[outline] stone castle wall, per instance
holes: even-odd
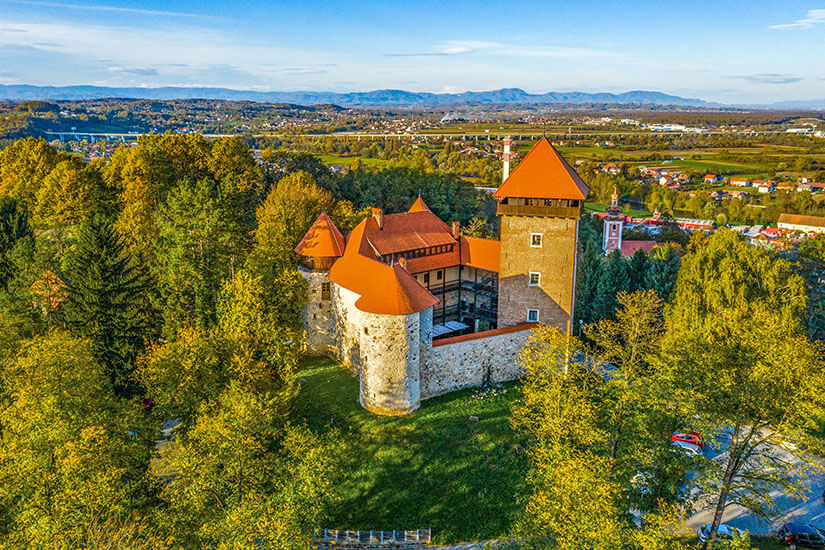
[[[433,308],[409,315],[385,315],[362,312],[354,305],[360,295],[332,283],[330,300],[321,300],[321,282],[329,282],[325,273],[301,270],[309,285],[309,293],[304,322],[307,332],[307,349],[309,353],[330,355],[342,363],[360,382],[359,400],[363,407],[378,415],[405,415],[419,408],[421,400],[469,387],[482,385],[485,381],[498,382],[515,379],[520,375],[516,360],[520,351],[530,334],[530,326],[505,328],[432,342]]]
[[[328,282],[327,273],[301,269],[301,273],[308,285],[308,296],[303,318],[303,322],[307,337],[306,348],[308,353],[317,355],[335,353],[337,344],[335,336],[335,313],[333,300],[322,300],[322,283]]]
[[[499,329],[436,341],[429,350],[421,371],[421,398],[426,399],[461,389],[481,385],[486,382],[494,383],[517,379],[521,373],[517,360],[520,352],[530,335],[531,324],[517,330]]]

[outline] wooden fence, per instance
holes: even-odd
[[[365,546],[429,544],[431,540],[431,529],[380,531],[357,531],[325,529],[315,531],[315,543],[332,544],[346,546]]]

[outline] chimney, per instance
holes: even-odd
[[[460,222],[456,221],[452,222],[452,235],[454,239],[458,240],[460,235],[459,231],[460,227]]]
[[[399,257],[397,262],[400,267],[405,270],[407,270],[407,262],[405,258],[403,257]]]
[[[502,183],[508,179],[510,173],[511,141],[511,136],[506,136],[504,139],[504,146],[502,158],[503,160],[503,164]]]
[[[372,216],[376,221],[379,229],[383,229],[383,219],[382,210],[379,208],[372,208]]]

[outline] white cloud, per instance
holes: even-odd
[[[799,29],[810,28],[817,24],[825,23],[825,9],[814,9],[808,11],[805,18],[796,21],[792,23],[774,25],[770,28],[777,29]]]
[[[618,52],[582,47],[550,46],[524,46],[486,41],[456,40],[449,40],[427,52],[386,54],[391,57],[444,56],[481,52],[485,55],[490,56],[539,57],[565,59],[584,58],[611,58],[620,57],[624,55]]]
[[[272,72],[272,67],[295,67],[295,63],[301,63],[303,74],[319,73],[312,68],[317,58],[313,53],[263,44],[241,42],[219,31],[205,28],[184,26],[171,29],[149,29],[124,26],[105,26],[88,24],[11,22],[0,19],[0,47],[24,49],[45,55],[58,56],[79,63],[90,70],[104,72],[115,78],[120,75],[161,76],[183,83],[194,75],[202,77],[206,71],[221,68],[237,71],[264,81]],[[250,85],[256,82],[245,82]]]
[[[203,18],[207,17],[197,14],[192,14],[188,13],[154,10],[110,6],[77,4],[54,2],[31,0],[6,0],[18,4],[46,7],[54,7],[64,9],[69,9],[93,11],[114,12],[129,13],[139,15],[182,17]]]

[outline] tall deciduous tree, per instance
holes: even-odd
[[[168,467],[177,473],[163,492],[170,505],[168,516],[173,543],[188,546],[226,549],[267,547],[289,549],[305,548],[310,544],[314,528],[318,527],[331,492],[331,450],[306,430],[285,426],[283,422],[285,404],[279,397],[248,390],[233,381],[213,404],[203,407],[195,425],[180,442],[176,452],[168,455]]]
[[[58,332],[34,340],[25,345],[15,361],[3,371],[3,382],[9,394],[0,411],[0,502],[8,521],[2,525],[0,548],[87,548],[102,539],[101,526],[121,530],[131,523],[132,530],[144,531],[139,516],[148,506],[151,485],[147,475],[152,441],[155,435],[137,404],[116,398],[103,368],[96,362],[90,342]]]
[[[229,343],[216,331],[204,331],[196,327],[184,327],[177,335],[177,339],[167,342],[154,344],[140,356],[135,374],[136,379],[145,389],[165,418],[179,418],[184,430],[192,426],[200,407],[205,403],[216,399],[231,378],[230,364],[231,352]]]
[[[714,538],[727,505],[736,502],[760,516],[770,517],[774,511],[775,492],[798,496],[804,491],[805,480],[819,464],[810,456],[823,451],[822,440],[810,431],[823,420],[825,376],[822,351],[805,338],[803,321],[806,304],[804,279],[794,273],[788,263],[759,248],[750,247],[740,235],[721,229],[704,242],[693,243],[690,252],[683,258],[672,306],[668,309],[665,365],[673,382],[672,399],[680,405],[684,416],[693,419],[707,435],[724,434],[725,451],[720,461],[710,462],[703,489],[715,512],[709,539]],[[787,440],[795,445],[782,444]]]
[[[22,140],[18,140],[11,145],[0,150],[0,196],[8,196],[14,198],[29,211],[35,206],[37,194],[45,179],[62,157],[45,140],[32,138]]]
[[[222,334],[235,344],[236,365],[240,370],[234,374],[246,384],[282,385],[297,369],[302,336],[301,313],[306,300],[306,282],[296,269],[280,272],[275,280],[268,280],[250,275],[246,270],[239,271],[233,279],[225,282],[218,305],[218,326]],[[246,369],[240,366],[246,363]]]
[[[262,269],[271,274],[295,264],[297,257],[293,250],[313,222],[322,211],[333,211],[334,201],[331,195],[317,186],[311,176],[305,172],[297,172],[281,179],[257,212],[258,225],[255,234],[252,260],[257,272],[263,273]]]
[[[89,216],[96,206],[93,202],[95,178],[93,171],[83,168],[77,161],[67,160],[58,163],[44,180],[36,195],[36,201],[32,215],[32,223],[47,236],[57,241],[60,251],[64,250],[70,230],[81,223]]]
[[[146,301],[147,283],[146,273],[138,266],[132,265],[120,242],[104,218],[97,216],[83,225],[78,234],[78,242],[68,258],[69,293],[65,306],[66,321],[74,333],[89,338],[94,347],[95,359],[106,370],[118,392],[128,394],[135,391],[130,378],[136,356],[143,347],[144,338],[151,336],[151,310]]]
[[[185,180],[169,194],[166,204],[161,206],[158,220],[159,236],[156,247],[156,255],[158,262],[157,275],[164,302],[165,329],[171,336],[184,326],[198,326],[207,330],[214,325],[216,302],[222,280],[232,277],[234,270],[242,267],[244,251],[238,248],[239,241],[244,242],[243,229],[221,198],[218,185],[212,180],[205,179],[195,182]]]

